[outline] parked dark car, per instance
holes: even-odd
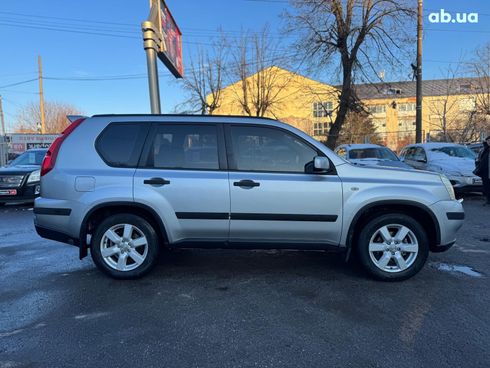
[[[483,147],[483,143],[479,142],[481,143],[472,143],[467,145],[467,147],[473,151],[474,153],[478,155],[478,154]]]
[[[8,164],[8,166],[0,168],[0,206],[10,202],[33,202],[40,192],[40,167],[47,151],[46,149],[32,149],[23,153]]]

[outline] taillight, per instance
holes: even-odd
[[[86,118],[80,118],[72,123],[63,131],[61,136],[57,137],[53,143],[50,146],[43,160],[41,168],[41,176],[45,175],[53,169],[55,165],[58,153],[63,142],[68,136],[68,135],[72,133],[74,129],[80,125]]]

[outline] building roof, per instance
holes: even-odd
[[[416,81],[402,81],[400,82],[386,82],[370,84],[356,84],[355,89],[360,99],[378,99],[401,98],[416,97]],[[475,94],[478,90],[478,78],[453,78],[455,79],[424,80],[422,86],[423,96],[433,96],[454,95]]]

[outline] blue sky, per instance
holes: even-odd
[[[0,62],[0,87],[36,78],[37,74],[37,55],[42,54],[44,76],[48,78],[60,78],[64,80],[46,79],[44,83],[45,99],[72,103],[89,115],[100,113],[148,113],[149,109],[145,54],[143,49],[139,25],[149,14],[149,0],[118,1],[112,0],[91,0],[77,1],[55,0],[24,0],[20,1],[3,1],[0,10],[0,40],[2,47]],[[473,48],[490,41],[490,0],[424,0],[424,25],[426,29],[424,37],[424,79],[443,78],[450,63],[470,58]],[[279,16],[288,4],[281,0],[184,0],[166,0],[184,35],[184,61],[199,46],[206,48],[219,27],[232,36],[236,35],[243,29],[258,30],[268,23],[273,33],[280,32],[282,20]],[[18,109],[29,101],[38,101],[37,80],[15,86],[0,88],[0,93],[3,97],[5,116],[8,128],[13,123]],[[171,112],[176,104],[184,100],[183,92],[169,72],[160,63],[160,83],[163,112]],[[438,11],[442,8],[449,12],[479,13],[478,24],[430,24],[427,17],[430,12]],[[127,79],[87,81],[65,80],[80,78],[104,78],[110,76],[122,76]],[[73,32],[53,31],[35,28],[70,28]],[[99,33],[116,34],[123,37],[103,36]]]

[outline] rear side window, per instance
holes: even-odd
[[[219,170],[218,142],[217,135],[217,127],[213,125],[171,124],[162,124],[157,127],[145,166],[148,168],[163,169],[215,170]]]
[[[137,167],[138,162],[148,129],[148,124],[144,123],[112,123],[101,133],[96,142],[96,148],[99,154],[102,158],[109,166],[118,167]]]

